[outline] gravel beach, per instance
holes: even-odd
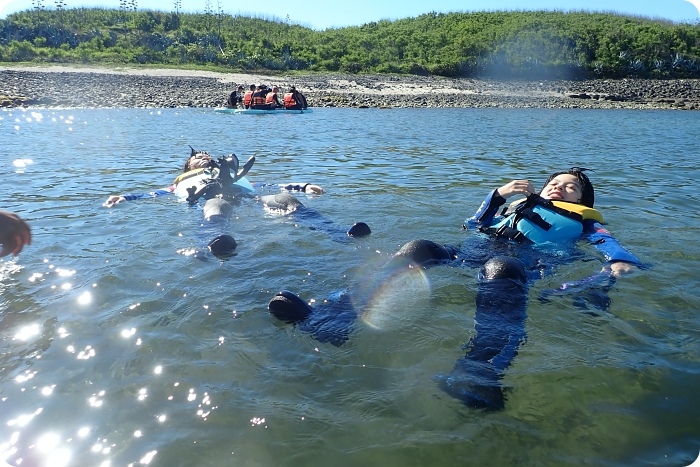
[[[279,76],[167,69],[86,67],[68,66],[15,66],[0,63],[0,107],[67,107],[71,108],[100,107],[140,108],[223,107],[229,93],[238,85],[261,84],[278,85],[283,91],[293,84],[304,93],[311,107],[334,107],[379,108],[398,107],[552,108],[665,109],[700,110],[700,80],[652,80],[638,79],[570,81],[504,81],[473,79],[454,79],[435,77],[382,75],[348,75],[340,74]]]

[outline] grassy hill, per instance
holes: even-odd
[[[226,71],[385,73],[447,76],[451,77],[546,78],[700,78],[700,24],[687,24],[607,13],[537,11],[430,14],[394,21],[386,20],[350,27],[317,31],[284,21],[228,15],[211,11],[194,14],[126,9],[67,8],[47,9],[43,7],[13,14],[0,21],[0,62],[86,63],[93,64],[148,64],[161,67],[204,68]]]

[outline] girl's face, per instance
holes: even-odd
[[[189,170],[194,170],[196,169],[208,167],[209,163],[212,159],[210,155],[205,153],[198,153],[191,157],[188,162]]]
[[[576,176],[568,174],[560,174],[553,179],[545,186],[539,195],[546,199],[564,201],[575,203],[580,203],[582,195],[582,187]]]

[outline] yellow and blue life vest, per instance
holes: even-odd
[[[537,196],[511,204],[508,210],[514,210],[498,223],[484,230],[488,233],[506,237],[518,241],[528,240],[534,243],[539,244],[551,242],[556,243],[578,239],[583,232],[583,222],[587,220],[594,220],[603,224],[603,217],[597,210],[583,205],[562,201],[550,201]]]

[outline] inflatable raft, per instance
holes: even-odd
[[[313,113],[311,108],[301,110],[281,109],[270,110],[256,109],[223,108],[214,109],[216,113],[229,114],[245,114],[249,115],[268,114],[296,114]]]

